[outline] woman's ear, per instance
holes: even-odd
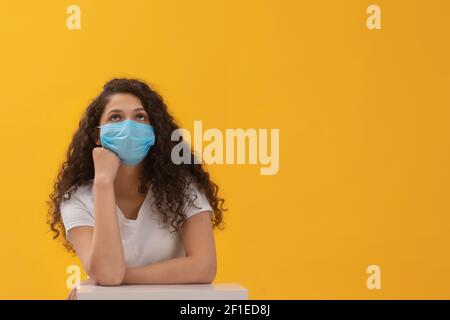
[[[101,145],[101,144],[99,136],[99,131],[97,128],[94,133],[92,138],[98,147],[99,146]]]

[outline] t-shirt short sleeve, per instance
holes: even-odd
[[[186,219],[187,219],[196,214],[207,211],[213,212],[213,210],[209,202],[203,192],[200,192],[198,188],[193,184],[190,184],[190,190],[189,190],[192,195],[194,195],[192,203],[186,207],[185,211],[184,211],[186,215]]]
[[[61,202],[60,208],[62,220],[67,234],[68,231],[73,228],[83,226],[94,226],[94,217],[88,208],[86,204],[82,199],[82,197],[78,196],[76,192],[71,195],[70,199],[65,200],[64,198]]]

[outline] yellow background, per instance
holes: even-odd
[[[450,72],[449,22],[450,1],[441,0],[349,1],[251,0],[69,1],[36,1],[1,1],[0,17],[1,116],[0,121],[1,153],[0,298],[66,298],[66,267],[79,261],[65,252],[60,243],[52,240],[45,221],[47,198],[69,142],[83,111],[105,82],[113,77],[137,77],[146,80],[165,97],[171,110],[182,126],[192,131],[194,120],[202,120],[204,128],[280,128],[280,172],[274,176],[259,176],[259,165],[209,166],[230,208],[226,215],[227,230],[216,233],[219,267],[216,282],[237,282],[248,288],[250,299],[355,298],[450,298],[449,214],[450,164],[449,88]],[[382,30],[369,31],[366,27],[366,8],[374,3],[382,8]],[[382,272],[382,289],[370,291],[366,286],[366,267],[371,264],[380,265]],[[81,6],[81,31],[66,29],[66,9],[71,3]]]

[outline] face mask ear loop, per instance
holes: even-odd
[[[99,147],[101,147],[102,146],[100,142],[99,146],[96,142],[96,146]],[[95,127],[101,129],[101,126],[97,126]]]

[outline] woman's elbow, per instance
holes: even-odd
[[[206,275],[203,281],[201,282],[205,284],[209,284],[213,283],[213,282],[215,278],[215,272],[214,274],[208,275]]]
[[[199,281],[200,283],[209,284],[213,282],[216,276],[217,270],[217,263],[214,261],[211,261],[207,262],[202,262],[199,270]]]
[[[125,268],[100,268],[94,265],[89,267],[89,276],[95,280],[99,285],[104,286],[118,286],[122,284],[125,276]]]
[[[97,277],[97,281],[99,285],[104,286],[119,286],[123,283],[124,277],[125,276],[119,275],[101,275],[103,276]]]

